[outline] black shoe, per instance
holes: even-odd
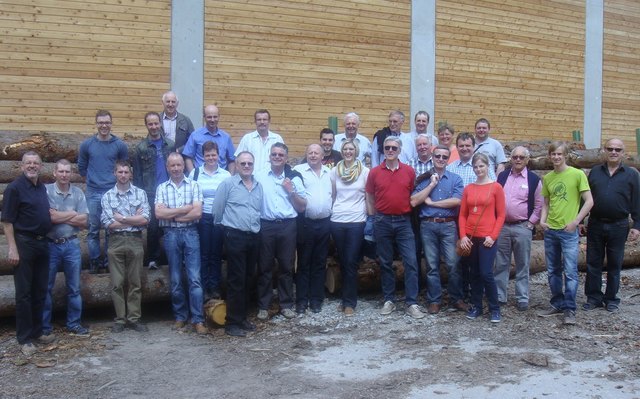
[[[212,289],[214,290],[211,290],[209,295],[210,299],[222,299],[220,291],[216,289]]]
[[[112,326],[111,331],[113,333],[120,333],[124,331],[125,327],[125,325],[121,323],[116,323]]]
[[[303,305],[296,305],[296,310],[295,310],[297,314],[305,314],[306,312],[307,307]]]
[[[100,267],[100,261],[99,259],[95,259],[90,261],[89,269],[89,273],[92,274],[98,274]]]
[[[240,323],[240,327],[242,330],[249,331],[255,331],[256,329],[256,325],[245,319]]]
[[[246,337],[246,331],[241,328],[237,326],[233,325],[234,326],[229,326],[225,327],[225,333],[230,336],[239,337]]]
[[[147,332],[149,331],[147,326],[142,323],[138,322],[133,322],[135,323],[129,323],[127,326],[128,328],[141,333]]]
[[[310,308],[313,313],[320,313],[322,309],[322,307],[320,305],[312,305]]]

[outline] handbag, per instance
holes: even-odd
[[[466,249],[461,246],[461,239],[456,240],[456,245],[455,250],[457,255],[461,257],[465,257],[469,256],[471,252],[471,248]],[[489,202],[490,201],[488,201],[492,193],[493,187],[493,182],[489,192],[487,202],[483,208],[478,219],[481,219],[487,206]],[[473,231],[471,235],[467,235],[470,239],[474,235],[478,225],[476,224]]]

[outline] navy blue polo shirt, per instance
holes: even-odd
[[[13,224],[15,233],[24,232],[43,236],[48,233],[52,226],[49,210],[49,203],[45,185],[39,180],[35,185],[23,174],[7,186],[4,192],[1,221]]]

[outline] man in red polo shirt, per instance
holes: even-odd
[[[366,182],[367,204],[367,211],[369,215],[375,215],[374,220],[375,235],[377,252],[381,266],[382,288],[385,302],[380,312],[383,315],[389,315],[396,309],[395,300],[395,274],[393,268],[393,246],[394,240],[397,245],[404,264],[405,295],[406,313],[415,318],[423,318],[424,315],[417,304],[418,286],[418,269],[416,257],[415,240],[410,221],[410,197],[414,187],[415,175],[413,168],[398,161],[398,157],[402,148],[402,141],[397,136],[389,136],[384,141],[383,147],[385,159],[380,165],[372,169]]]

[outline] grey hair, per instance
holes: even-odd
[[[421,133],[417,135],[415,139],[416,145],[419,138],[423,138],[427,139],[428,143],[430,144],[432,143],[432,139],[430,135],[423,133]]]
[[[387,144],[388,141],[392,141],[396,143],[401,150],[402,146],[402,142],[400,138],[396,136],[391,135],[384,139],[383,146]]]
[[[521,150],[524,152],[524,156],[528,158],[530,157],[530,152],[526,147],[522,146],[517,146],[511,150],[511,156],[513,156],[517,150]]]
[[[360,118],[358,114],[354,112],[350,112],[346,114],[343,119],[343,122],[346,122],[346,120],[351,118],[355,118],[358,124],[360,124]]]

